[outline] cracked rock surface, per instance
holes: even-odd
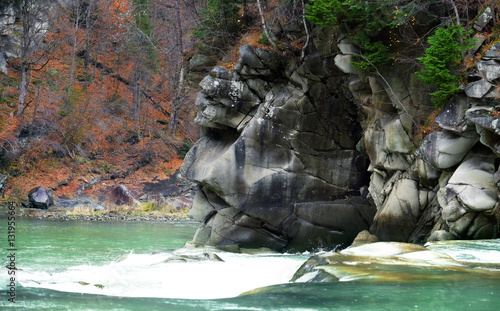
[[[202,128],[202,136],[185,159],[183,170],[186,177],[198,183],[200,187],[191,211],[192,216],[202,222],[194,241],[217,245],[236,245],[244,247],[267,247],[280,251],[299,251],[324,247],[332,249],[349,245],[360,231],[368,229],[382,241],[421,242],[448,239],[484,239],[500,237],[500,206],[499,202],[500,170],[500,96],[498,92],[500,80],[500,44],[493,45],[476,65],[472,80],[441,109],[435,118],[435,131],[429,133],[422,130],[429,121],[428,117],[435,109],[428,95],[432,90],[426,89],[406,65],[398,63],[368,73],[352,69],[346,59],[355,46],[334,30],[315,28],[313,33],[314,53],[310,53],[303,62],[294,63],[288,58],[247,46],[240,48],[241,58],[233,71],[216,69],[202,81],[197,103],[200,109],[196,119]]]
[[[191,211],[192,216],[202,223],[194,239],[197,242],[219,245],[235,244],[242,247],[268,247],[279,251],[300,250],[350,244],[358,232],[369,227],[375,210],[359,197],[359,189],[367,181],[366,160],[355,147],[362,134],[357,109],[342,93],[335,92],[331,85],[340,83],[345,75],[337,71],[326,74],[320,56],[311,56],[299,67],[293,68],[275,54],[243,45],[240,51],[242,57],[232,72],[216,68],[200,84],[202,89],[195,104],[200,108],[195,121],[202,127],[202,136],[186,157],[183,169],[186,178],[196,181],[200,186]]]

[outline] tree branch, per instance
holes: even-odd
[[[306,34],[306,41],[302,49],[301,54],[300,60],[303,61],[305,57],[305,51],[308,46],[310,38],[309,30],[308,29],[306,20],[305,15],[306,14],[305,9],[305,5],[304,0],[302,0],[302,19]]]

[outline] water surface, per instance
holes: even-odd
[[[488,280],[472,277],[466,281],[449,281],[444,278],[431,281],[374,283],[370,282],[287,283],[295,271],[311,254],[275,254],[269,253],[252,255],[228,253],[209,248],[182,248],[192,238],[197,225],[193,223],[106,223],[20,219],[16,229],[18,280],[16,284],[16,304],[8,302],[8,269],[1,269],[0,310],[495,310],[500,303],[500,283],[496,280]],[[479,262],[500,262],[500,239],[451,244],[434,244],[431,248],[448,253],[458,259]],[[0,231],[5,233],[7,220],[0,217]],[[209,253],[216,253],[223,261],[214,261],[207,257]],[[2,241],[1,254],[6,254],[6,236]],[[267,286],[250,294],[238,295],[262,286]],[[2,256],[4,266],[8,264],[7,256]]]

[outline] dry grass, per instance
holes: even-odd
[[[166,217],[187,218],[188,209],[182,209],[178,210],[174,207],[166,204],[158,204],[154,202],[147,202],[137,206],[124,205],[116,206],[118,205],[109,204],[107,210],[96,210],[89,206],[77,206],[70,211],[66,211],[66,215],[75,216],[95,216],[99,215],[132,216],[140,217],[145,216]]]

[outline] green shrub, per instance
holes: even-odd
[[[416,73],[419,79],[425,84],[438,87],[438,91],[431,93],[433,103],[438,107],[442,107],[450,97],[460,89],[458,86],[461,76],[453,71],[459,67],[463,52],[471,48],[474,44],[473,39],[468,39],[467,36],[471,32],[466,32],[462,26],[450,26],[446,28],[438,28],[434,34],[428,38],[429,47],[425,51],[425,56],[417,59],[424,65],[424,69]]]
[[[161,210],[161,208],[157,203],[150,201],[143,203],[140,206],[140,208],[141,210],[146,212],[155,211]]]
[[[389,52],[389,48],[380,41],[372,43],[366,40],[364,40],[359,44],[363,51],[363,57],[358,56],[354,56],[351,62],[352,66],[359,69],[371,72],[375,70],[374,66],[387,64],[391,62],[393,58]]]
[[[187,139],[184,139],[183,144],[179,149],[177,153],[178,156],[182,159],[184,159],[189,150],[191,149],[192,145],[191,141]]]
[[[366,33],[372,33],[380,30],[387,26],[392,22],[391,18],[394,5],[398,1],[390,0],[371,1],[357,0],[310,0],[306,8],[306,18],[314,24],[331,28],[337,28],[343,25],[352,29],[356,28],[359,31]]]
[[[204,45],[211,50],[215,49],[216,50],[224,47],[232,43],[237,36],[238,32],[240,29],[240,17],[238,13],[241,1],[215,0],[207,0],[205,8],[200,9],[201,26],[194,30],[194,35],[203,42]]]
[[[388,46],[381,41],[371,39],[372,35],[386,28],[390,28],[394,27],[393,22],[395,14],[393,14],[396,1],[392,0],[373,1],[351,0],[311,0],[306,9],[306,18],[313,23],[320,26],[332,28],[339,28],[360,47],[362,56],[353,57],[352,65],[356,68],[369,71],[373,71],[375,66],[389,64],[393,58],[390,54]]]

